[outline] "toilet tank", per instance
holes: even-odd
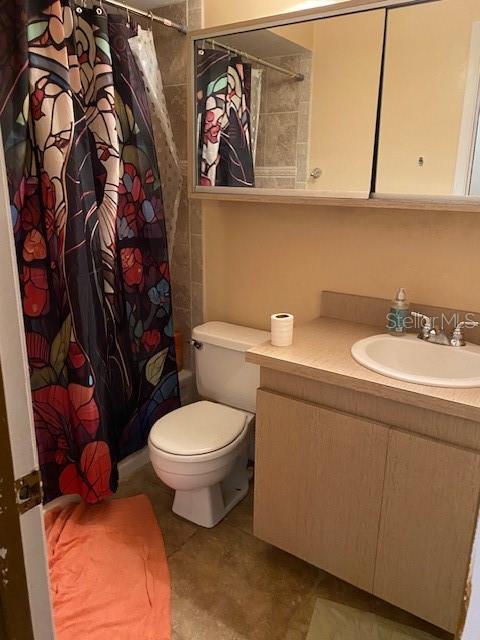
[[[254,413],[256,404],[256,393],[260,380],[260,371],[258,366],[245,362],[245,352],[249,349],[270,339],[269,332],[254,329],[222,322],[209,322],[193,328],[192,337],[198,344],[194,352],[197,388],[200,396],[233,407],[245,410]]]

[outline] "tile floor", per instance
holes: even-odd
[[[255,538],[252,533],[253,519],[253,491],[213,530],[204,529],[176,516],[171,512],[172,492],[156,476],[148,464],[121,486],[117,496],[122,497],[143,493],[149,496],[163,532],[172,580],[172,608],[173,640],[305,640],[308,631],[316,599],[322,597],[360,609],[369,611],[428,632],[441,639],[450,640],[451,636],[310,565]]]

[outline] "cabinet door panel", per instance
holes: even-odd
[[[470,554],[480,486],[480,456],[473,452],[410,434],[392,430],[390,436],[374,588],[376,595],[437,625],[452,632],[456,631]]]
[[[255,535],[366,590],[372,590],[388,437],[388,429],[374,423],[304,402],[260,390],[257,400],[255,495]]]

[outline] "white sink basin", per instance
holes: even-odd
[[[351,350],[353,358],[362,365],[369,369],[388,377],[417,384],[439,387],[465,388],[480,387],[480,346],[474,345],[469,345],[462,347],[452,347],[434,344],[419,339],[414,335],[399,337],[382,334],[363,339],[355,343]]]

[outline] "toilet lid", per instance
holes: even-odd
[[[183,407],[166,415],[154,424],[149,437],[151,444],[156,448],[168,453],[180,455],[199,455],[213,452],[227,446],[241,434],[245,426],[246,416],[245,412],[208,401],[200,401]]]

